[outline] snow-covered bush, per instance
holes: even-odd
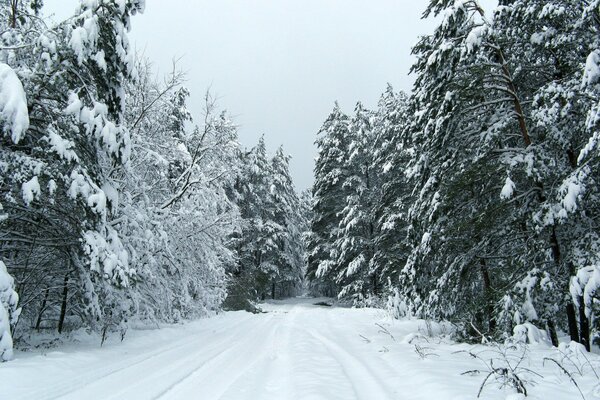
[[[9,275],[4,263],[0,259],[0,361],[8,361],[12,359],[13,355],[13,346],[12,329],[16,324],[19,317],[20,311],[18,307],[18,295],[14,290],[14,279]]]
[[[523,323],[515,326],[513,331],[512,342],[516,343],[529,344],[540,344],[544,345],[549,346],[551,345],[550,341],[546,332],[541,330],[532,324],[530,323]]]

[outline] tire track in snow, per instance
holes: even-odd
[[[166,353],[188,345],[194,342],[194,339],[184,338],[176,342],[179,343],[141,357],[136,357],[136,360],[128,363],[117,368],[106,367],[101,370],[96,369],[84,375],[77,375],[78,386],[74,387],[72,380],[62,382],[51,388],[44,388],[38,392],[34,393],[27,397],[36,400],[43,398],[48,398],[54,400],[59,399],[71,393],[81,389],[88,385],[117,373],[145,362]]]
[[[193,393],[197,394],[199,390],[203,391],[203,398],[212,399],[218,399],[261,360],[264,356],[262,350],[267,347],[275,333],[278,325],[274,325],[274,314],[270,314],[264,323],[250,331],[242,331],[240,335],[244,339],[208,360],[187,373],[160,393],[152,398],[152,400],[189,398]],[[251,358],[245,360],[242,369],[237,371],[231,367],[239,364],[241,355],[249,355],[249,349],[252,353]],[[224,378],[223,372],[229,368],[231,373],[235,373],[233,377]],[[206,383],[213,383],[220,380],[221,387],[209,386]],[[267,325],[267,331],[251,334],[265,327],[262,325]],[[212,367],[207,374],[200,376],[208,366]]]
[[[231,334],[219,338],[219,340],[207,348],[203,343],[199,343],[197,350],[187,354],[181,358],[177,357],[174,361],[170,361],[167,365],[163,365],[161,370],[157,370],[152,374],[137,381],[131,383],[124,389],[106,399],[114,399],[118,400],[132,398],[125,394],[128,392],[137,395],[144,390],[148,391],[147,384],[153,384],[160,380],[164,382],[165,378],[172,378],[176,379],[165,383],[159,388],[151,390],[154,393],[147,393],[142,398],[158,399],[163,397],[174,388],[182,382],[186,380],[197,371],[202,369],[216,360],[221,358],[241,345],[245,337],[252,334],[256,331],[269,324],[271,318],[262,318],[257,321],[255,317],[247,320],[253,324],[247,329],[238,326]],[[231,342],[241,341],[232,346]],[[198,359],[202,360],[198,363],[192,363]],[[183,366],[181,373],[176,372]],[[187,367],[192,364],[191,370]]]
[[[362,361],[331,340],[313,330],[307,331],[308,333],[327,348],[332,356],[336,359],[345,373],[354,388],[357,395],[357,399],[364,400],[379,399],[377,400],[396,399],[396,394],[391,392],[385,383]]]
[[[69,382],[64,377],[68,375],[51,370],[44,390],[32,388],[38,393],[27,393],[29,399],[48,399],[48,394],[71,400],[91,399],[116,400],[168,400],[188,398],[231,400],[248,399],[255,400],[308,399],[348,400],[397,399],[401,394],[396,379],[410,379],[411,374],[394,367],[371,347],[359,343],[357,332],[366,327],[361,319],[343,309],[325,309],[303,304],[283,304],[267,314],[253,315],[242,313],[208,323],[205,329],[198,325],[174,331],[176,335],[173,341],[168,340],[172,334],[148,336],[137,345],[126,347],[130,354],[119,354],[119,346],[114,346],[84,354],[76,359],[76,363],[67,364],[70,355],[61,355],[46,362],[69,367]],[[86,363],[95,370],[85,370]]]
[[[303,361],[297,375],[305,378],[299,381],[301,395],[296,398],[324,399],[338,399],[342,400],[359,399],[359,391],[350,375],[346,370],[339,358],[335,357],[332,351],[322,340],[312,333],[316,323],[319,328],[324,328],[326,323],[320,316],[324,315],[324,310],[310,308],[305,312],[298,314],[308,320],[300,319],[294,331],[294,341],[295,353],[294,366],[298,366],[298,361]],[[371,400],[376,398],[367,398]]]
[[[141,356],[129,358],[123,361],[118,367],[110,366],[106,368],[98,369],[93,370],[83,376],[78,373],[75,384],[72,379],[66,380],[55,385],[49,388],[45,387],[22,399],[24,400],[29,399],[35,400],[44,399],[51,399],[53,400],[62,399],[72,394],[83,390],[99,381],[112,377],[112,376],[131,369],[182,348],[186,348],[194,344],[198,339],[193,336],[191,337],[187,336],[178,340],[173,344],[150,353],[146,353]],[[241,322],[241,324],[250,322],[253,319],[249,317]]]
[[[327,325],[330,334],[327,336],[338,338],[340,347],[356,348],[356,343],[358,336],[352,336],[348,335],[346,330],[342,333],[338,331],[334,331],[333,327],[345,326],[348,331],[354,330],[358,333],[368,327],[364,325],[355,326],[343,324],[348,318],[341,318],[339,313],[334,313],[330,312],[327,314],[329,323]],[[401,363],[392,363],[378,352],[369,352],[368,357],[364,358],[364,365],[370,368],[369,365],[375,363],[378,369],[381,370],[381,367],[385,367],[388,377],[395,380],[406,375],[397,369],[405,364]],[[390,344],[396,343],[394,338],[389,340],[394,340]],[[382,334],[379,330],[377,327],[378,334]],[[381,381],[381,374],[378,374]]]
[[[237,395],[243,394],[245,398],[258,399],[267,399],[271,398],[282,399],[293,399],[298,397],[293,396],[292,379],[290,368],[290,356],[289,352],[291,331],[295,328],[294,323],[297,315],[295,311],[296,306],[284,313],[273,312],[282,318],[274,318],[275,326],[270,336],[273,340],[265,340],[268,347],[264,353],[235,378],[228,387],[218,398],[218,400],[237,399]],[[250,387],[252,396],[248,394],[248,387]]]

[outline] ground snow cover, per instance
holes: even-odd
[[[340,399],[386,400],[391,399],[476,399],[479,392],[482,399],[521,399],[525,397],[516,393],[515,386],[523,385],[530,399],[587,399],[600,398],[599,384],[600,360],[598,356],[583,353],[577,344],[562,344],[559,350],[545,344],[504,346],[455,344],[446,337],[451,327],[417,320],[391,320],[384,311],[313,305],[323,299],[294,299],[263,304],[264,313],[256,315],[243,312],[227,312],[211,318],[155,330],[130,330],[122,344],[116,336],[100,349],[98,338],[79,333],[70,341],[55,348],[16,352],[16,361],[0,364],[0,399],[180,399],[232,400],[241,399]],[[535,334],[521,329],[520,336],[535,338]]]

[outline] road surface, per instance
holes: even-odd
[[[326,400],[475,399],[484,376],[462,376],[462,372],[482,367],[480,360],[475,360],[463,351],[471,347],[444,342],[437,338],[425,338],[422,334],[427,333],[422,321],[390,321],[383,311],[317,306],[316,299],[299,299],[264,304],[265,313],[255,315],[243,312],[231,312],[185,324],[147,331],[132,330],[122,344],[117,337],[100,349],[96,340],[81,338],[52,349],[17,354],[17,360],[0,365],[0,400],[41,400],[45,399],[100,400],[194,399],[207,400]],[[539,394],[552,393],[552,398],[573,398],[575,387],[558,380]],[[512,398],[511,389],[494,387],[485,392],[483,398],[502,399]]]

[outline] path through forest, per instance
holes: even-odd
[[[428,328],[420,321],[391,321],[383,311],[319,306],[314,304],[316,299],[299,299],[263,304],[266,313],[255,315],[243,312],[227,312],[215,317],[177,326],[148,331],[133,330],[122,344],[115,338],[101,349],[97,344],[83,340],[43,352],[17,353],[17,360],[0,366],[0,399],[70,399],[77,400],[116,399],[120,400],[153,399],[251,400],[287,399],[326,400],[449,399],[474,399],[484,376],[462,376],[462,372],[481,367],[481,363],[460,350],[468,350],[473,346],[447,343],[434,338],[422,339]],[[573,398],[575,388],[558,379],[552,387],[539,387],[539,397],[551,390],[554,398]],[[483,398],[504,399],[513,391],[490,386]]]

